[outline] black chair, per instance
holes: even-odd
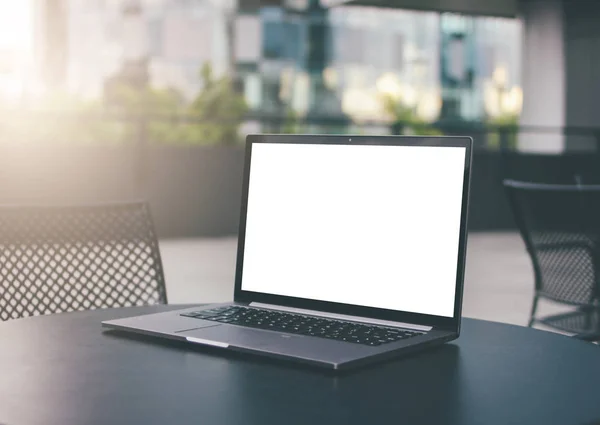
[[[535,280],[535,293],[528,326],[532,326],[537,322],[570,333],[579,338],[591,341],[600,341],[600,185],[566,185],[542,184],[505,180],[504,185],[507,191],[511,208],[533,264]],[[576,307],[568,313],[539,318],[535,316],[539,299],[545,299]]]
[[[157,238],[147,204],[142,202],[117,204],[61,207],[57,206],[0,207],[0,321],[45,314],[102,308],[136,306],[168,302]]]

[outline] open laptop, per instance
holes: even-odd
[[[146,334],[241,352],[294,360],[333,369],[343,369],[408,353],[455,339],[459,337],[467,234],[467,215],[472,139],[464,137],[337,136],[303,135],[251,135],[247,138],[234,296],[233,302],[103,322],[104,327]]]

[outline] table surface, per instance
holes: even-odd
[[[274,361],[141,336],[128,337],[121,332],[103,330],[99,323],[103,320],[168,310],[182,306],[155,306],[137,308],[91,311],[0,322],[0,423],[5,425],[136,424],[318,424],[503,424],[591,424],[600,421],[600,346],[538,330],[464,318],[461,337],[455,342],[411,356],[340,375],[278,361]]]

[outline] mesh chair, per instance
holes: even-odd
[[[0,207],[0,321],[38,315],[101,308],[136,306],[167,302],[164,278],[157,239],[147,204],[135,203],[72,207]]]
[[[568,332],[587,340],[600,340],[600,238],[600,185],[554,185],[529,183],[507,180],[504,183],[514,216],[533,264],[535,279],[535,294],[531,311],[529,326],[537,322]],[[539,298],[543,298],[575,307],[573,312],[541,318],[535,317]]]

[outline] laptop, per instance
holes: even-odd
[[[464,137],[346,136],[299,135],[248,135],[246,141],[245,164],[233,302],[200,306],[179,310],[102,322],[105,327],[239,352],[290,360],[336,370],[341,370],[410,353],[453,340],[459,337],[467,234],[467,217],[472,140]]]

